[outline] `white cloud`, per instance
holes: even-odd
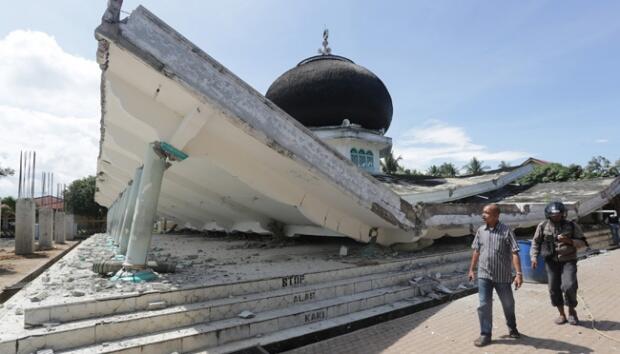
[[[16,169],[16,176],[0,178],[0,196],[17,195],[17,187],[20,150],[35,150],[37,154],[37,178],[40,179],[40,171],[54,172],[55,182],[68,184],[75,179],[96,173],[96,159],[98,151],[100,107],[99,100],[99,88],[100,72],[96,62],[72,55],[62,50],[53,37],[43,32],[25,31],[18,30],[10,33],[0,41],[0,166]],[[36,194],[40,194],[40,185],[37,180]]]
[[[598,143],[603,144],[608,143],[608,139],[597,139],[596,138],[595,143]]]
[[[484,161],[486,163],[504,161],[511,162],[526,158],[531,155],[526,152],[518,151],[493,151],[486,146],[473,143],[471,138],[462,127],[452,126],[434,120],[428,122],[420,128],[416,128],[406,131],[402,136],[395,140],[394,149],[396,156],[402,156],[402,162],[405,167],[418,169],[423,171],[431,165],[446,162],[453,162],[459,168],[474,157]],[[490,166],[495,167],[497,163]]]

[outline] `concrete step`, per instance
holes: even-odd
[[[144,311],[128,314],[109,316],[103,318],[78,321],[54,326],[54,332],[50,333],[44,328],[30,330],[27,336],[18,339],[20,348],[32,348],[40,344],[41,336],[46,337],[45,345],[56,350],[95,344],[143,334],[147,332],[154,332],[236,317],[241,311],[251,311],[255,313],[307,303],[378,289],[389,286],[406,285],[410,279],[431,273],[435,274],[437,267],[427,269],[375,274],[361,277],[299,287],[282,289],[265,293],[259,293],[165,308],[160,310]],[[467,262],[452,263],[455,267],[463,271],[467,266]],[[429,290],[423,283],[414,292],[425,292]],[[69,342],[64,338],[72,338]]]
[[[366,320],[373,317],[385,316],[387,314],[394,313],[415,307],[422,309],[437,305],[437,300],[426,299],[422,300],[415,298],[409,298],[392,303],[345,315],[319,322],[292,328],[272,333],[262,336],[231,342],[220,346],[208,348],[202,348],[196,351],[191,352],[191,354],[222,354],[239,353],[245,350],[259,346],[264,347],[276,343],[281,343],[293,339],[311,335],[321,332],[333,331],[340,327],[349,326],[354,323]]]
[[[100,317],[149,310],[155,304],[164,304],[169,307],[249,294],[256,292],[265,292],[290,287],[315,284],[336,280],[357,277],[376,273],[391,272],[408,267],[421,269],[428,266],[443,265],[447,268],[451,267],[451,263],[467,260],[470,256],[470,251],[462,251],[396,261],[375,265],[359,266],[352,266],[348,268],[303,274],[298,274],[233,283],[196,287],[179,290],[126,294],[116,297],[100,298],[89,299],[77,302],[43,306],[34,306],[24,309],[24,326],[36,326],[48,323],[63,323],[96,317]]]
[[[211,347],[221,346],[231,342],[238,341],[303,326],[311,323],[320,322],[373,308],[395,303],[404,299],[416,296],[416,288],[409,285],[397,285],[329,299],[325,300],[257,313],[255,317],[250,319],[233,318],[135,337],[66,351],[66,353],[155,353],[189,352]],[[456,276],[441,278],[441,283],[449,287],[454,287],[466,280],[464,274]]]

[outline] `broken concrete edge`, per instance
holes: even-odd
[[[363,319],[336,326],[331,328],[276,342],[262,345],[267,352],[272,354],[285,352],[310,344],[318,342],[349,333],[384,322],[409,315],[418,312],[464,297],[477,293],[479,289],[475,288],[470,288],[451,294],[447,294],[437,299],[432,299],[409,306]],[[243,354],[248,349],[243,349],[229,354]]]
[[[28,325],[38,325],[38,322],[29,320],[30,316],[34,316],[38,313],[60,307],[82,307],[90,305],[112,301],[131,299],[135,299],[143,297],[151,297],[154,295],[161,295],[172,294],[180,292],[189,292],[199,290],[207,291],[214,288],[228,286],[247,284],[259,282],[280,282],[288,276],[275,276],[273,277],[254,279],[230,283],[223,283],[204,286],[200,285],[180,289],[164,290],[158,290],[148,291],[141,293],[136,292],[113,296],[109,296],[98,298],[84,299],[84,300],[54,305],[36,305],[24,308],[24,322]],[[457,257],[464,253],[470,254],[470,250],[455,251],[398,260],[392,260],[378,264],[385,267],[402,265],[405,266],[413,262],[417,263],[424,262],[447,262],[446,258],[453,256]],[[361,266],[353,265],[343,268],[313,272],[304,273],[302,277],[315,276],[349,270],[361,270],[359,271],[371,270],[379,265],[373,264]],[[137,307],[131,310],[137,310]]]
[[[128,18],[112,23],[104,21],[95,31],[96,38],[100,41],[100,61],[107,60],[107,51],[110,45],[101,45],[102,41],[111,41],[124,50],[129,52],[138,59],[183,87],[202,101],[213,105],[226,114],[232,122],[251,136],[264,142],[276,151],[285,151],[284,156],[297,157],[296,161],[305,165],[311,171],[325,176],[342,190],[354,198],[367,203],[370,210],[372,201],[368,195],[381,195],[377,200],[381,203],[386,212],[379,213],[378,216],[396,227],[405,226],[407,231],[416,227],[400,208],[400,197],[395,193],[383,185],[369,174],[359,170],[351,161],[341,155],[333,148],[321,140],[307,128],[290,116],[189,41],[142,6],[138,6]],[[291,125],[318,147],[329,153],[341,163],[345,164],[350,178],[355,180],[354,185],[363,184],[370,188],[370,194],[360,195],[359,190],[369,190],[368,188],[355,188],[351,184],[334,177],[344,171],[329,171],[335,166],[328,166],[327,162],[312,163],[308,157],[291,150],[282,143],[266,136],[260,128],[256,127],[243,117],[245,112],[242,107],[226,107],[214,99],[203,89],[191,80],[197,80],[177,71],[183,68],[190,67],[198,60],[209,66],[209,70],[226,76],[220,79],[224,81],[234,90],[248,94],[257,107],[268,108],[267,113],[278,117],[281,121]],[[177,41],[177,45],[189,53],[184,63],[164,64],[145,48],[131,40],[130,23],[138,22],[137,26],[147,24],[161,30],[162,34]],[[105,73],[107,65],[101,66]],[[176,65],[176,70],[172,70],[172,65]],[[277,143],[279,149],[274,149]],[[129,36],[125,35],[125,30]]]
[[[14,284],[6,287],[3,290],[0,294],[0,303],[4,303],[20,290],[28,284],[29,282],[37,277],[54,264],[58,261],[74,248],[81,243],[81,240],[75,240],[74,239],[75,243],[52,258],[47,262],[40,267],[36,269],[24,276],[24,277]]]

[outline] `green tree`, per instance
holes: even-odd
[[[9,207],[10,210],[14,213],[15,213],[16,204],[16,200],[12,196],[8,196],[4,198],[3,197],[0,201],[0,204],[3,204]]]
[[[440,174],[439,167],[435,165],[431,165],[428,169],[427,168],[426,175],[431,176],[440,176]]]
[[[489,169],[489,167],[483,165],[483,161],[479,160],[475,157],[473,157],[468,164],[466,164],[463,168],[467,174],[471,175],[475,175],[482,174],[484,171]]]
[[[0,177],[2,177],[14,175],[15,171],[11,168],[4,168],[0,166]]]
[[[454,177],[458,175],[458,168],[452,163],[451,163],[446,162],[439,166],[438,170],[439,176],[446,177]]]
[[[386,157],[385,157],[381,160],[381,164],[382,170],[384,173],[392,175],[397,173],[399,171],[403,171],[402,165],[401,167],[398,161],[402,160],[402,156],[395,157],[393,152],[394,151],[390,150]]]
[[[65,193],[65,206],[68,211],[75,214],[80,215],[100,217],[106,215],[106,209],[100,206],[94,201],[94,197],[96,189],[96,180],[94,176],[89,176],[84,178],[73,181],[70,185]]]
[[[610,177],[615,177],[619,175],[619,170],[614,166],[612,166],[609,160],[602,156],[596,156],[591,159],[588,163],[584,169],[583,174],[584,178]]]
[[[581,167],[577,165],[571,165],[571,167],[566,167],[558,163],[550,163],[548,164],[536,166],[533,171],[519,180],[519,183],[524,184],[529,184],[553,182],[560,182],[579,179]]]
[[[510,163],[507,162],[502,160],[502,162],[501,160],[498,166],[499,169],[504,169],[510,167],[511,167]]]

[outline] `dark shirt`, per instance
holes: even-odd
[[[556,224],[548,220],[542,222],[538,225],[533,238],[530,250],[530,256],[532,260],[535,260],[540,252],[541,245],[545,238],[551,238],[555,240],[554,244],[555,246],[556,255],[554,260],[562,262],[567,261],[572,261],[577,259],[577,249],[586,245],[585,241],[585,237],[579,225],[571,221],[564,220],[557,224]],[[572,239],[574,245],[566,245],[556,240],[560,234],[567,236]]]
[[[618,215],[610,215],[608,218],[608,223],[613,224],[617,224],[619,223],[619,219]]]
[[[480,254],[478,262],[478,278],[482,278],[489,279],[498,283],[510,283],[512,280],[512,252],[519,252],[519,247],[515,239],[515,236],[510,227],[500,222],[498,222],[494,228],[484,225],[477,230],[472,246],[473,249],[477,250]]]

